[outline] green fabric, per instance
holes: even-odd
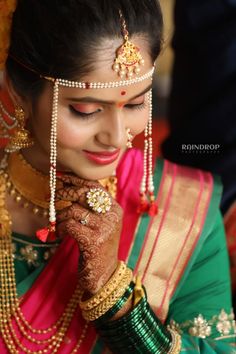
[[[218,353],[236,353],[236,350],[231,348],[227,343],[235,343],[235,337],[225,338],[213,341],[210,339],[220,337],[220,333],[216,329],[217,320],[214,321],[214,326],[212,326],[212,334],[206,339],[201,339],[187,335],[189,328],[193,326],[193,322],[188,324],[188,320],[193,321],[200,313],[208,321],[219,314],[223,308],[228,315],[232,309],[228,254],[222,218],[218,208],[221,189],[218,179],[216,180],[210,205],[202,234],[197,246],[174,295],[171,300],[168,316],[168,324],[171,319],[180,324],[182,324],[181,329],[184,333],[181,353],[199,353],[203,354]]]
[[[17,233],[13,233],[13,242],[15,246],[15,256],[14,260],[16,279],[18,297],[24,295],[31,287],[46,265],[48,261],[44,259],[44,254],[47,249],[39,247],[44,244],[40,241],[34,238],[22,235]],[[27,247],[27,244],[23,242],[31,243],[40,246],[36,246],[32,249],[37,252],[37,260],[34,262],[27,261],[27,257],[22,256],[21,252],[23,248]],[[56,243],[53,242],[48,244],[53,246],[58,244],[58,242]],[[16,237],[19,241],[14,239]],[[23,257],[25,259],[19,259]]]
[[[221,190],[220,182],[216,180],[210,205],[204,227],[199,241],[174,294],[171,300],[167,323],[172,319],[181,324],[194,318],[201,314],[208,320],[214,316],[219,314],[222,308],[229,314],[231,307],[229,268],[225,237],[222,220],[221,216],[218,209]],[[235,342],[235,338],[228,338],[213,341],[211,338],[203,339],[188,335],[188,328],[183,329],[182,342],[182,348],[181,353],[222,354],[236,353],[236,350],[231,347],[228,343]],[[38,268],[33,268],[15,260],[17,287],[19,294],[24,294],[32,285],[40,273],[44,268],[47,262],[42,263]],[[144,239],[149,221],[149,217],[143,217],[141,221],[136,240],[128,262],[130,267],[134,267]],[[159,186],[162,174],[163,161],[158,160],[158,167],[155,172],[155,179],[156,193]],[[104,345],[99,338],[91,353],[94,354],[101,354],[104,349]],[[214,330],[211,337],[221,337]]]
[[[201,339],[194,337],[190,337],[186,335],[182,335],[182,345],[181,354],[187,354],[185,353],[194,354],[234,354],[236,353],[236,349],[234,349],[227,344],[222,341],[220,341],[209,339]]]
[[[173,318],[177,323],[181,323],[191,320],[201,314],[208,320],[214,316],[219,315],[222,308],[229,314],[232,306],[231,301],[231,296],[228,255],[225,238],[225,234],[221,215],[219,211],[219,206],[222,188],[219,178],[215,177],[214,187],[207,215],[200,239],[172,298],[170,303],[169,314],[167,324]],[[225,354],[236,353],[230,343],[235,343],[235,337],[227,338],[219,340],[212,340],[212,338],[221,336],[213,330],[212,336],[204,339],[188,335],[188,327],[183,331],[182,338],[182,346],[181,353],[199,354]],[[149,218],[145,215],[141,221],[136,239],[129,260],[129,266],[134,267],[142,246],[142,242],[145,236],[148,224]],[[158,161],[158,168],[155,172],[155,185],[159,186],[162,174],[163,163]],[[91,354],[99,354],[103,352],[104,346],[100,338]]]
[[[146,214],[142,216],[141,220],[134,243],[130,256],[128,260],[128,266],[132,269],[134,269],[142,248],[146,234],[147,229],[150,221],[150,217]],[[157,194],[161,180],[163,170],[164,162],[163,160],[159,159],[158,159],[156,163],[155,169],[154,172],[154,178],[155,184],[154,182],[155,187],[154,194],[157,195]]]

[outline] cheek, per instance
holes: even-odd
[[[92,138],[93,134],[90,128],[89,129],[89,124],[83,123],[78,122],[80,121],[73,120],[69,118],[68,119],[64,118],[62,118],[58,120],[57,134],[57,138],[58,144],[62,147],[70,149],[77,148],[77,149],[82,148],[83,148],[86,143]]]
[[[134,114],[130,120],[129,128],[130,128],[133,135],[137,135],[143,132],[145,129],[148,122],[149,115],[149,111],[146,107],[145,109]]]

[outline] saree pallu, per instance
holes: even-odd
[[[123,228],[120,241],[119,258],[127,262],[134,271],[142,274],[142,279],[147,291],[148,300],[153,309],[162,322],[181,332],[183,341],[181,353],[234,353],[233,345],[235,341],[235,324],[230,313],[231,309],[230,286],[227,254],[221,217],[218,211],[221,189],[217,180],[214,184],[211,174],[197,170],[176,165],[167,161],[158,160],[155,169],[155,191],[159,208],[158,216],[152,217],[138,215],[136,211],[139,203],[139,186],[142,176],[142,153],[131,149],[123,157],[117,169],[118,185],[117,199],[124,210]],[[36,271],[17,285],[21,300],[21,308],[27,320],[36,328],[48,328],[59,318],[77,285],[77,265],[79,254],[78,248],[74,239],[66,238],[61,244],[57,252],[45,267]],[[82,333],[85,323],[78,308],[58,353],[65,354],[71,353]],[[109,352],[97,336],[94,327],[90,324],[77,354],[104,354]],[[0,354],[7,353],[4,343],[0,340]],[[29,349],[33,351],[38,348],[32,344]],[[21,336],[22,344],[29,343]],[[219,317],[223,310],[227,317]],[[189,334],[195,332],[195,338]],[[223,330],[226,326],[229,330]]]

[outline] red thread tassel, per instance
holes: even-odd
[[[40,241],[44,242],[51,241],[51,242],[56,240],[56,223],[51,221],[49,226],[42,229],[36,231],[36,236]]]
[[[149,204],[145,194],[141,194],[140,203],[140,204],[137,209],[137,211],[139,214],[143,214],[147,212],[148,212],[149,208]]]
[[[149,206],[148,215],[152,217],[156,215],[157,215],[158,211],[158,207],[156,202],[154,201],[152,201]]]
[[[36,237],[41,241],[45,243],[47,241],[49,233],[49,227],[46,227],[42,229],[36,231]]]
[[[158,206],[156,200],[155,202],[155,197],[153,192],[149,192],[150,197],[150,201],[148,213],[149,216],[152,217],[156,215],[157,215],[158,211]]]

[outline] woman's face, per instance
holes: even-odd
[[[152,80],[148,79],[142,82],[125,87],[106,89],[95,89],[59,88],[58,115],[57,141],[58,165],[58,170],[72,171],[82,178],[92,180],[102,179],[113,174],[126,147],[127,141],[127,130],[129,129],[134,136],[142,132],[147,124],[149,108],[147,92],[151,89]],[[35,141],[34,147],[25,151],[25,155],[35,167],[47,172],[49,160],[52,99],[52,85],[49,83],[38,101],[33,115],[29,120],[29,126]],[[118,40],[117,43],[107,41],[103,52],[97,60],[96,69],[82,79],[86,82],[96,82],[119,81],[119,77],[112,69],[116,49],[122,44]],[[138,38],[133,41],[140,49],[146,64],[141,69],[140,75],[147,73],[153,66],[147,50],[147,45]]]

